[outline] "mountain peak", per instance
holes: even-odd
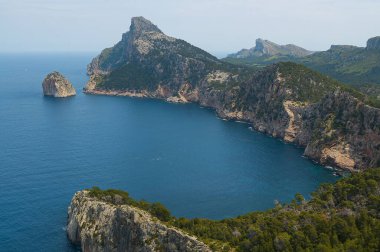
[[[139,34],[143,32],[157,32],[162,33],[162,31],[155,25],[150,21],[141,16],[139,17],[133,17],[131,20],[131,22],[130,31],[135,34]]]
[[[277,44],[268,40],[263,39],[258,37],[255,42],[255,47],[248,49],[244,49],[235,54],[231,54],[227,57],[232,58],[238,58],[242,59],[247,58],[272,57],[273,56],[285,58],[283,57],[303,57],[314,53],[298,46],[292,44],[282,45]]]
[[[280,46],[270,41],[259,38],[257,39],[256,40],[256,44],[254,50],[255,52],[259,52],[263,54],[273,55],[278,54],[278,50],[276,49],[280,48]]]

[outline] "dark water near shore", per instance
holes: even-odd
[[[254,210],[262,210],[272,207],[275,199],[285,202],[290,201],[296,192],[307,195],[323,182],[331,182],[336,180],[332,173],[302,157],[303,150],[266,136],[249,130],[247,124],[229,122],[218,119],[212,110],[199,108],[196,104],[179,105],[153,100],[84,95],[80,91],[87,79],[85,72],[86,65],[93,55],[85,54],[68,54],[20,55],[0,55],[0,251],[71,251],[75,249],[67,242],[64,229],[66,222],[68,204],[76,191],[96,185],[102,188],[115,188],[127,190],[134,198],[163,202],[175,216],[204,217],[218,219],[236,216]],[[41,93],[41,83],[45,75],[52,70],[59,70],[73,82],[78,92],[76,97],[65,99],[44,98]]]

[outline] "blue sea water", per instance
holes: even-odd
[[[96,185],[102,188],[116,188],[126,190],[135,198],[161,202],[168,207],[175,216],[204,217],[218,219],[236,216],[255,210],[263,210],[272,207],[274,200],[289,202],[297,191],[308,196],[320,183],[336,181],[331,171],[317,165],[302,157],[303,150],[256,132],[250,131],[247,124],[224,121],[217,118],[212,110],[201,108],[195,104],[178,105],[155,100],[85,95],[80,91],[88,79],[85,72],[86,65],[94,55],[87,54],[1,54],[0,59],[0,251],[75,251],[66,238],[65,227],[69,202],[76,191]],[[41,83],[45,75],[54,70],[58,70],[71,80],[77,90],[78,96],[65,99],[46,98],[42,96]]]

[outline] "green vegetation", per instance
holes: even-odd
[[[377,251],[380,247],[380,169],[372,169],[340,180],[334,184],[323,184],[317,191],[313,193],[310,201],[306,201],[301,194],[296,194],[295,199],[289,204],[283,205],[279,203],[272,209],[262,212],[254,212],[234,218],[217,221],[204,219],[173,218],[161,204],[158,208],[158,215],[164,213],[165,218],[160,218],[168,224],[182,229],[198,237],[216,251]],[[154,214],[156,210],[152,210],[152,204],[132,200],[125,192],[114,190],[102,191],[97,188],[90,190],[93,196],[104,198],[108,195],[121,195],[127,204],[131,204],[146,210]]]
[[[153,71],[143,67],[139,64],[128,63],[121,67],[113,71],[112,70],[112,74],[104,76],[104,77],[96,86],[106,90],[122,90],[126,89],[131,90],[135,89],[137,90],[148,89],[152,86],[158,83],[158,80]]]
[[[365,96],[360,93],[350,88],[327,76],[314,71],[310,69],[299,64],[294,63],[290,62],[282,62],[278,63],[282,77],[286,79],[286,85],[294,91],[296,91],[298,97],[294,97],[301,101],[316,102],[320,100],[325,94],[336,90],[340,88],[351,93],[358,98],[362,98]]]
[[[268,65],[281,62],[289,62],[287,61],[295,62],[298,58],[293,56],[283,55],[277,55],[269,56],[263,55],[265,56],[253,56],[245,58],[232,58],[228,57],[223,59],[222,60],[229,63],[238,65],[251,66],[258,68],[262,68]]]
[[[351,85],[360,90],[368,95],[380,96],[380,89],[377,88],[367,89],[361,87],[371,85],[376,86],[380,85],[380,50],[368,50],[364,48],[352,46],[332,46],[329,50],[315,53],[305,57],[295,57],[277,56],[273,57],[261,56],[254,56],[243,58],[225,58],[224,61],[239,65],[248,65],[258,67],[263,67],[269,64],[280,62],[285,62],[290,61],[304,65],[316,71],[320,72],[340,81]]]
[[[114,189],[102,190],[98,187],[94,187],[89,190],[89,195],[110,203],[112,204],[119,205],[127,204],[144,210],[150,213],[157,218],[162,221],[168,221],[172,218],[170,212],[160,203],[149,203],[143,200],[137,201],[129,196],[128,192],[123,191]]]
[[[372,96],[367,96],[350,86],[344,84],[334,79],[296,63],[290,62],[282,62],[278,64],[282,76],[281,77],[286,79],[286,84],[292,91],[291,98],[297,101],[314,103],[319,101],[324,96],[328,93],[338,90],[344,91],[349,93],[356,98],[371,106],[380,108],[380,100]]]
[[[299,63],[303,64],[311,68],[326,74],[343,82],[354,85],[375,84],[380,84],[380,51],[368,50],[359,47],[349,46],[333,46],[330,50],[313,54],[300,60]]]

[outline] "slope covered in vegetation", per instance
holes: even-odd
[[[296,57],[285,57],[281,55],[277,55],[269,57],[264,57],[261,55],[240,55],[240,57],[236,57],[230,56],[224,59],[225,61],[236,64],[256,66],[260,68],[271,63],[290,61],[302,64],[312,69],[320,72],[345,83],[352,85],[361,91],[371,96],[380,96],[380,91],[378,87],[380,84],[380,50],[378,46],[380,39],[380,37],[375,37],[368,40],[367,47],[360,47],[344,45],[334,45],[327,51],[316,52],[312,54]]]
[[[353,174],[349,177],[340,180],[334,184],[325,184],[312,194],[311,200],[306,201],[302,195],[296,194],[294,200],[288,204],[276,203],[275,208],[262,212],[254,212],[234,218],[222,220],[195,219],[179,218],[173,217],[165,207],[158,203],[150,204],[143,201],[135,201],[125,192],[114,190],[101,191],[98,187],[90,190],[93,197],[112,199],[116,195],[122,196],[124,204],[131,204],[146,210],[168,225],[172,225],[198,237],[209,245],[214,251],[377,251],[380,246],[380,169],[372,169],[361,173]]]

